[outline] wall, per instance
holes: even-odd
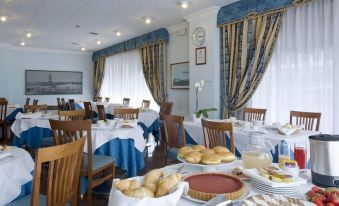
[[[39,99],[39,103],[43,104],[56,105],[56,97],[58,96],[66,98],[73,98],[77,100],[91,100],[93,87],[92,86],[93,66],[90,53],[82,53],[61,51],[40,49],[12,47],[8,45],[0,45],[0,55],[1,59],[0,64],[0,97],[4,97],[8,99],[10,103],[23,105],[26,97],[25,92],[25,69],[36,70],[58,70],[83,71],[83,95],[30,95],[31,101],[34,99]]]
[[[179,24],[169,28],[168,29],[170,36],[168,47],[168,65],[167,69],[168,69],[167,75],[168,79],[168,100],[174,102],[172,114],[179,114],[185,116],[189,114],[189,89],[171,89],[170,74],[170,64],[182,62],[189,62],[189,42],[188,27],[187,23],[182,23],[184,24]]]
[[[206,29],[207,33],[207,37],[205,43],[200,47],[206,46],[207,59],[207,63],[204,65],[195,65],[195,49],[198,47],[193,44],[192,38],[189,38],[189,48],[190,70],[189,111],[191,113],[195,112],[195,93],[194,84],[196,81],[205,80],[206,84],[201,92],[199,92],[199,109],[215,107],[219,110],[220,100],[220,50],[219,45],[220,37],[219,30],[216,23],[217,21],[217,14],[220,7],[211,7],[185,17],[189,24],[189,34],[190,36],[197,27],[202,27]],[[211,118],[219,118],[219,111],[209,113]]]

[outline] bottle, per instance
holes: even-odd
[[[278,161],[279,163],[279,167],[282,168],[283,166],[284,161],[286,160],[290,160],[290,149],[288,144],[285,140],[281,140],[279,146],[279,157]]]

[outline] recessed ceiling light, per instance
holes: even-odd
[[[21,46],[25,46],[27,44],[23,41],[21,41],[20,44]]]
[[[188,2],[186,1],[182,1],[180,4],[181,8],[183,9],[187,9],[188,7]]]
[[[86,50],[83,46],[81,49],[81,51],[85,51]]]
[[[150,17],[144,17],[144,19],[146,24],[150,24],[152,20],[152,18]]]
[[[121,32],[119,31],[117,31],[116,34],[116,36],[121,36]]]
[[[6,22],[8,18],[7,16],[0,16],[0,20],[3,22]]]
[[[101,43],[101,41],[100,40],[96,40],[96,42],[99,46]]]
[[[31,38],[32,34],[33,33],[27,32],[26,35],[27,38]]]

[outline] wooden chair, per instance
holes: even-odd
[[[86,119],[90,119],[93,120],[93,113],[92,106],[91,102],[84,102],[85,116]]]
[[[169,102],[165,101],[161,103],[160,108],[159,114],[160,116],[160,120],[163,120],[162,115],[171,115],[172,112],[173,102]]]
[[[244,111],[243,120],[246,121],[250,122],[255,121],[261,121],[265,122],[266,113],[267,109],[248,108],[245,108]]]
[[[57,104],[59,112],[60,111],[62,110],[62,105],[61,100],[58,96],[57,100]]]
[[[106,115],[104,105],[96,105],[97,107],[98,116],[99,120],[106,120]]]
[[[102,102],[102,97],[96,96],[98,97],[95,97],[96,102]]]
[[[142,104],[141,108],[149,108],[150,106],[150,100],[142,100]]]
[[[0,98],[0,125],[2,128],[2,134],[3,138],[8,138],[8,130],[9,124],[6,119],[7,115],[7,111],[8,101],[6,99],[2,98],[1,100]]]
[[[67,108],[67,104],[64,98],[61,98],[62,105],[62,109],[60,110],[66,110]]]
[[[92,122],[90,120],[74,121],[68,121],[49,120],[51,127],[54,139],[56,145],[58,145],[74,141],[80,138],[85,134],[87,138],[87,149],[88,153],[85,153],[83,163],[80,174],[82,176],[86,176],[88,180],[87,199],[87,205],[92,205],[92,189],[97,186],[108,180],[114,179],[115,175],[115,164],[113,158],[109,156],[99,155],[94,155],[92,149],[91,126]]]
[[[60,111],[58,112],[59,118],[59,120],[68,121],[83,120],[85,116],[85,110],[73,110],[71,111]]]
[[[218,146],[225,146],[226,148],[226,132],[229,132],[230,136],[230,151],[235,154],[235,148],[233,132],[233,128],[232,123],[226,122],[216,122],[208,120],[202,119],[202,125],[204,136],[205,142],[205,146],[208,148],[212,148]]]
[[[69,203],[73,206],[78,206],[80,179],[80,171],[83,155],[83,151],[85,140],[87,138],[81,138],[74,142],[62,145],[46,148],[40,148],[37,153],[35,164],[32,194],[16,200],[8,204],[7,206],[22,206],[26,205],[37,206],[41,205],[52,206],[63,206]],[[47,197],[40,194],[40,185],[42,181],[42,171],[46,166],[47,164],[48,166],[46,191]]]
[[[314,131],[319,131],[320,123],[321,113],[310,112],[294,111],[290,111],[290,124],[303,125],[305,130]],[[295,122],[293,121],[295,118]]]
[[[30,97],[26,98],[25,103],[25,105],[29,105],[30,102],[30,98],[28,98]]]
[[[170,161],[174,161],[178,159],[177,158],[178,148],[182,147],[186,145],[186,139],[184,125],[183,126],[184,117],[182,116],[172,115],[164,115],[164,123],[166,142],[166,162],[167,166],[170,162]]]
[[[114,111],[114,117],[121,118],[125,120],[127,120],[138,119],[139,113],[139,109],[135,109],[119,108],[115,108]]]
[[[69,110],[75,110],[75,100],[73,99],[69,99]]]
[[[33,101],[33,105],[37,105],[38,103],[38,99],[34,99]]]
[[[110,99],[109,97],[105,97],[105,102],[108,103],[109,103]]]
[[[123,105],[124,107],[128,107],[130,102],[130,98],[123,98]]]
[[[35,113],[36,112],[40,112],[47,113],[48,107],[48,105],[46,104],[42,104],[44,105],[24,105],[24,110],[26,113],[29,112]]]

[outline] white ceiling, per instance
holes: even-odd
[[[188,10],[183,10],[178,6],[179,0],[0,0],[0,16],[5,15],[9,17],[6,22],[0,22],[0,43],[18,46],[20,40],[24,40],[28,47],[78,51],[83,46],[89,51],[94,51],[146,33],[164,27],[166,28],[184,22],[183,17],[211,6],[223,6],[236,0],[191,0]],[[146,25],[143,21],[143,16],[150,16],[155,19],[150,25]],[[24,31],[30,31],[34,35],[29,39],[25,38]],[[122,30],[122,36],[118,37],[112,32],[115,30]],[[99,45],[96,44],[95,39],[100,39],[103,44]],[[97,32],[100,36],[95,36],[88,34],[90,32]],[[72,42],[78,43],[82,46],[71,45]],[[80,28],[75,28],[76,24],[80,25]]]

